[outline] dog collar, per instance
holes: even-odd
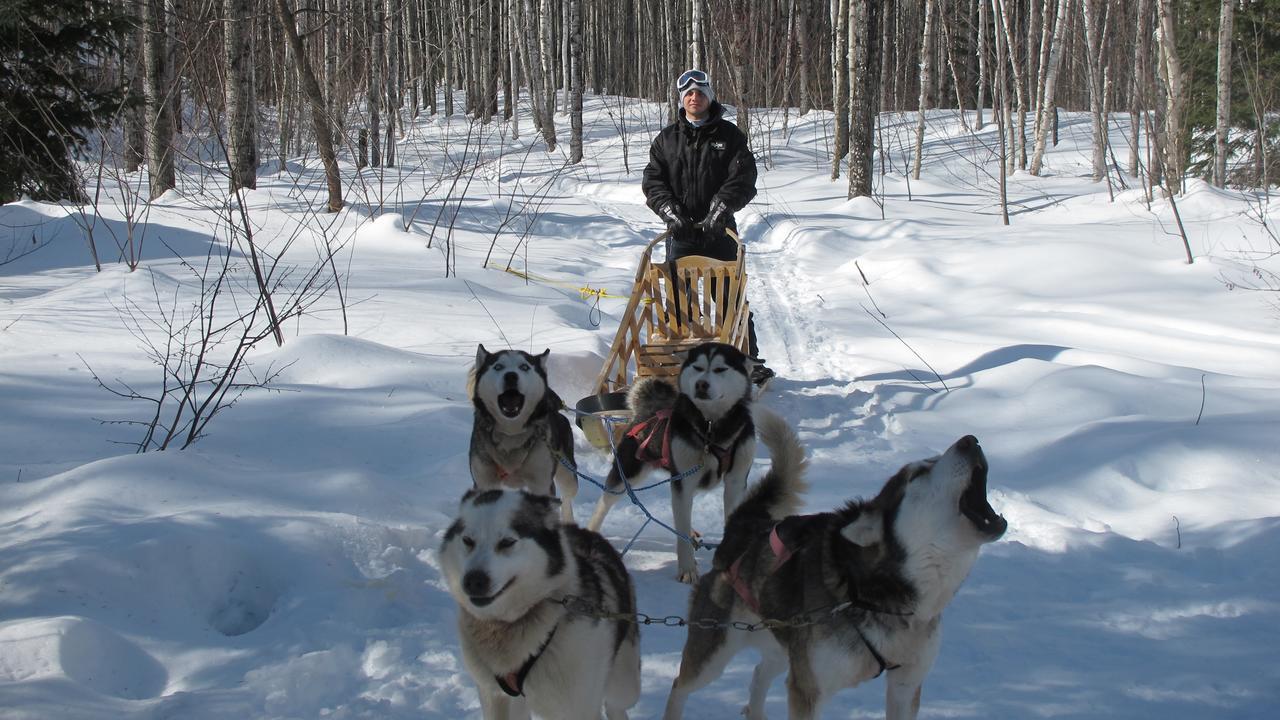
[[[523,695],[523,686],[526,678],[533,666],[546,650],[558,629],[558,622],[535,652],[516,670],[505,675],[495,675],[495,680],[502,691],[511,697],[518,697]]]

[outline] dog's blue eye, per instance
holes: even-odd
[[[520,370],[526,372],[530,370],[530,366],[527,364],[521,364],[520,366]]]
[[[510,548],[514,546],[517,540],[510,538],[504,538],[497,543],[497,550],[505,550]]]
[[[465,536],[462,538],[462,542],[465,548],[469,550],[474,550],[476,543],[472,538],[466,537]]]

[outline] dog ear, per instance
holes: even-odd
[[[547,359],[551,350],[547,348],[540,354],[532,356],[536,366],[545,371]]]
[[[475,365],[478,368],[489,355],[488,351],[485,348],[482,343],[479,343],[477,349]]]
[[[561,525],[560,514],[561,500],[555,497],[538,495],[529,495],[530,499],[536,504],[540,517],[541,523],[543,528],[549,530],[554,530]]]
[[[864,509],[855,519],[841,528],[840,535],[850,542],[861,547],[868,547],[883,541],[883,520],[879,513]]]

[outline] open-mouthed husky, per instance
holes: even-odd
[[[490,353],[480,343],[469,383],[470,392],[475,411],[469,454],[472,480],[478,489],[525,488],[543,495],[555,495],[557,488],[562,501],[561,510],[563,522],[574,522],[572,502],[578,492],[578,477],[557,456],[576,466],[571,424],[561,413],[562,401],[548,385],[546,362],[550,350],[536,356],[516,349]]]
[[[666,720],[680,719],[688,694],[718,678],[732,657],[743,647],[755,646],[763,656],[752,677],[745,717],[763,720],[766,695],[772,680],[785,670],[789,719],[817,718],[822,703],[837,691],[887,672],[886,717],[890,720],[917,718],[922,683],[939,651],[941,614],[974,564],[980,547],[1001,537],[1008,525],[986,499],[988,465],[976,438],[965,435],[940,456],[905,465],[870,501],[855,500],[832,512],[796,517],[806,485],[804,451],[794,431],[772,413],[756,412],[760,439],[769,448],[774,465],[732,514],[713,560],[714,571],[701,578],[691,597],[691,620],[714,620],[718,627],[691,625],[665,713]],[[720,626],[722,622],[758,622],[764,619],[794,622],[754,633]]]
[[[640,695],[639,627],[622,620],[597,618],[635,616],[635,591],[619,553],[598,534],[558,521],[555,499],[517,490],[472,490],[464,494],[458,516],[445,534],[439,554],[442,572],[459,607],[459,629],[464,662],[477,686],[485,720],[528,719],[530,711],[545,720],[599,720],[602,704],[608,720],[623,720]],[[591,608],[590,614],[569,611],[563,603],[568,597],[575,607]]]
[[[752,398],[751,361],[743,352],[728,344],[708,342],[689,350],[679,371],[676,387],[659,378],[643,378],[634,384],[628,395],[628,406],[634,411],[634,420],[617,448],[606,485],[610,492],[602,494],[587,527],[598,531],[611,507],[618,501],[624,477],[633,484],[646,468],[658,468],[679,478],[670,483],[674,529],[683,537],[677,539],[678,580],[692,584],[698,577],[692,545],[684,539],[692,537],[691,519],[694,493],[723,483],[725,518],[743,495],[754,456],[756,438],[751,412]],[[677,477],[697,467],[688,477]]]

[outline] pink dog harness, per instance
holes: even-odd
[[[758,601],[750,589],[749,585],[740,573],[740,566],[745,553],[739,556],[724,574],[725,578],[749,607],[757,614],[761,614],[761,609]],[[774,561],[769,573],[775,572],[792,557],[792,550],[786,546],[778,534],[776,524],[769,533],[769,544],[774,556]]]

